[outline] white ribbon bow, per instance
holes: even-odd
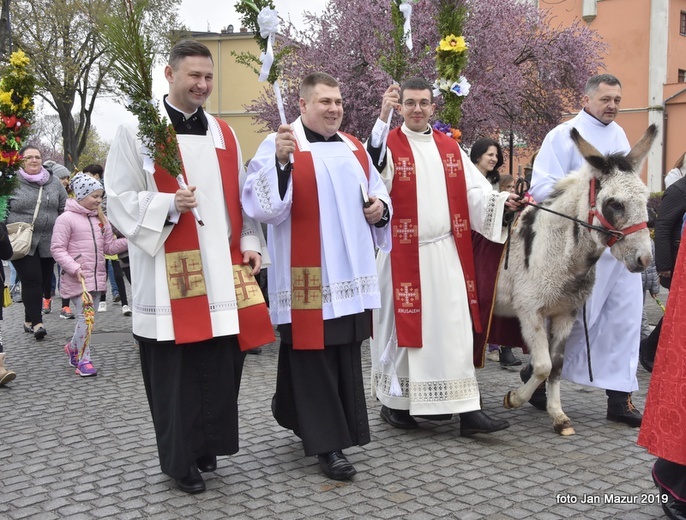
[[[400,11],[404,16],[404,27],[403,27],[405,38],[405,42],[409,50],[413,50],[413,45],[411,31],[411,22],[412,6],[411,4],[413,0],[401,0],[399,7]]]
[[[261,54],[260,58],[262,65],[258,80],[261,82],[267,80],[274,60],[273,45],[279,26],[278,14],[276,10],[265,7],[259,13],[257,19],[261,37],[267,39],[267,50]],[[282,96],[278,79],[273,82],[273,87],[282,124],[287,124]],[[293,154],[289,154],[291,163],[294,163]]]
[[[261,37],[267,39],[267,50],[261,54],[260,59],[262,62],[262,67],[258,78],[260,82],[267,80],[272,65],[274,60],[273,43],[278,30],[279,23],[277,11],[266,7],[259,12],[257,19]]]

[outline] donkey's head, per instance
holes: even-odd
[[[639,272],[645,270],[652,260],[649,232],[646,226],[648,190],[639,177],[643,162],[657,134],[656,125],[651,125],[640,140],[627,155],[619,154],[603,155],[584,139],[575,128],[571,130],[571,137],[588,164],[592,180],[590,185],[591,201],[595,192],[595,213],[590,206],[589,221],[593,225],[616,231],[614,241],[610,235],[596,231],[590,232],[597,243],[610,246],[613,256],[624,263],[631,272]]]

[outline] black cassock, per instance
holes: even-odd
[[[355,445],[368,444],[370,438],[361,361],[361,343],[371,335],[371,312],[367,312],[324,321],[324,338],[325,348],[321,350],[297,350],[292,347],[291,324],[280,325],[281,343],[279,355],[276,392],[272,401],[272,412],[279,425],[291,430],[302,439],[305,455],[314,455],[343,449]]]
[[[184,478],[197,458],[207,455],[229,455],[238,452],[238,422],[237,401],[245,353],[240,351],[236,336],[217,337],[204,342],[177,345],[172,341],[158,342],[152,339],[136,337],[139,342],[143,377],[155,429],[161,468],[163,472],[173,478]],[[180,134],[207,135],[208,122],[201,107],[189,119],[167,104],[165,95],[165,107],[176,132]]]
[[[158,342],[139,338],[142,373],[155,430],[161,469],[164,473],[173,478],[184,478],[197,458],[207,455],[229,455],[238,452],[238,418],[237,401],[245,353],[240,351],[236,336],[227,336],[212,339],[204,342],[178,345],[172,342]]]

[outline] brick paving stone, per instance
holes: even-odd
[[[11,518],[16,519],[30,518],[32,520],[52,520],[60,517],[52,512],[41,511],[41,510],[35,507],[29,507],[17,511],[11,515]]]
[[[640,505],[560,503],[556,496],[620,494],[634,496],[655,491],[649,475],[654,458],[635,445],[637,430],[605,420],[606,398],[603,391],[562,382],[562,403],[578,434],[565,439],[554,434],[549,416],[528,405],[514,411],[501,408],[504,394],[519,383],[517,370],[503,370],[493,361],[477,373],[487,414],[510,421],[510,428],[496,434],[462,438],[459,434],[459,418],[445,422],[419,420],[420,428],[412,431],[395,430],[379,418],[379,403],[367,397],[372,441],[367,446],[344,450],[359,472],[350,483],[332,482],[322,475],[314,457],[304,457],[298,438],[278,426],[269,413],[279,349],[275,345],[265,348],[261,356],[247,356],[239,403],[241,451],[233,457],[220,457],[216,473],[205,475],[208,492],[192,496],[181,493],[159,469],[153,428],[140,374],[138,353],[130,336],[130,319],[122,316],[118,306],[108,305],[108,312],[97,314],[92,348],[94,362],[101,372],[96,378],[80,379],[68,365],[62,347],[73,331],[73,323],[53,313],[45,317],[48,336],[40,344],[21,330],[23,306],[16,304],[6,309],[3,330],[8,366],[18,372],[17,379],[0,390],[0,407],[3,411],[4,429],[0,444],[0,518],[71,519],[106,518],[127,519],[226,518],[287,520],[305,518],[390,518],[479,520],[517,519],[556,520],[563,518],[645,520],[663,516],[659,505]],[[639,367],[640,390],[634,394],[634,402],[642,410],[650,376]],[[368,379],[370,365],[366,346],[362,365]]]

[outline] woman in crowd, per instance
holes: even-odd
[[[489,138],[481,138],[476,141],[471,148],[470,155],[471,160],[492,185],[494,190],[499,190],[500,175],[498,169],[503,165],[504,161],[502,149],[497,141]]]
[[[66,167],[52,160],[49,160],[44,162],[43,166],[51,173],[60,180],[66,191],[69,197],[69,184],[71,173]],[[69,300],[70,299],[62,297],[60,317],[64,319],[74,319],[75,317],[71,310]],[[47,314],[51,312],[51,300],[43,298],[43,304],[42,313]],[[53,273],[53,279],[54,285],[59,285],[59,266],[57,270],[58,275],[56,280]]]
[[[681,155],[675,164],[673,168],[669,171],[665,177],[665,189],[669,187],[673,184],[678,180],[684,177],[686,173],[686,166],[685,162],[686,156],[686,152]]]
[[[686,312],[686,249],[679,249],[672,279],[670,292],[651,379],[641,428],[638,439],[638,444],[647,448],[650,453],[659,457],[653,466],[652,475],[653,479],[660,492],[661,504],[666,515],[672,519],[686,519],[686,409],[684,405],[686,398],[686,326],[683,317]]]
[[[3,344],[1,330],[0,331],[0,387],[10,382],[16,378],[16,373],[5,366],[5,355]],[[0,222],[0,260],[9,260],[13,253],[11,244],[9,240],[6,224]],[[4,286],[5,276],[4,269],[0,269],[0,287]],[[0,303],[0,321],[1,323],[3,312],[3,307]]]
[[[35,146],[27,145],[20,150],[23,160],[23,167],[18,170],[18,185],[10,197],[7,224],[18,222],[30,223],[34,221],[34,212],[40,200],[40,204],[34,224],[31,246],[26,257],[12,261],[22,282],[22,297],[25,310],[24,331],[33,334],[36,340],[42,340],[47,334],[42,318],[42,298],[51,298],[51,286],[54,263],[50,250],[53,226],[58,215],[63,212],[67,197],[66,192],[61,182],[43,167],[41,153]]]
[[[501,191],[500,182],[501,176],[498,170],[504,163],[502,149],[497,141],[489,138],[480,138],[473,145],[470,152],[470,159],[491,184],[494,190]],[[502,245],[487,244],[486,239],[475,233],[472,233],[473,246],[475,254],[479,259],[484,255],[499,255],[502,251]],[[505,368],[519,366],[523,363],[512,352],[512,347],[502,346],[499,349],[499,360],[501,367]],[[512,180],[514,186],[514,180],[511,176],[507,176]],[[477,283],[479,283],[478,276],[477,277]]]
[[[671,289],[671,279],[681,242],[682,221],[686,211],[686,177],[682,177],[665,190],[660,206],[654,229],[655,256],[654,261],[661,285],[667,289]],[[663,319],[662,318],[647,338],[642,339],[639,354],[639,359],[642,365],[646,370],[651,371],[661,332]]]

